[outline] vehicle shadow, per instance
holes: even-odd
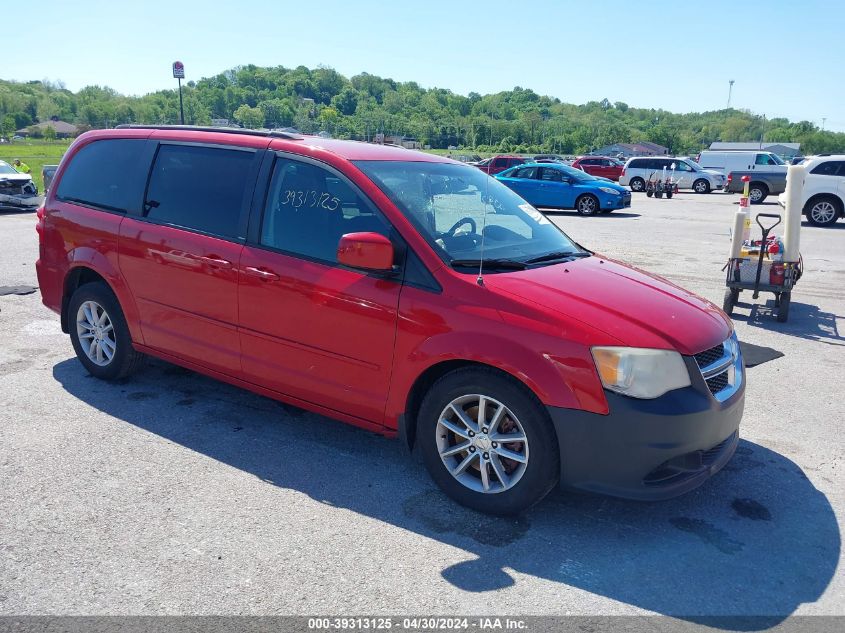
[[[736,321],[742,321],[754,327],[774,331],[799,338],[841,346],[845,346],[845,338],[838,328],[838,321],[845,323],[845,316],[823,311],[814,305],[792,301],[789,308],[789,317],[787,322],[781,323],[776,321],[776,313],[775,302],[773,298],[768,300],[764,303],[750,303],[742,301],[742,293],[731,318]],[[742,308],[750,308],[746,315]],[[736,312],[737,308],[743,312]]]
[[[733,461],[701,488],[678,499],[657,503],[641,503],[557,491],[525,516],[507,519],[484,516],[452,503],[434,487],[418,459],[410,458],[402,444],[217,382],[180,368],[153,360],[128,382],[96,386],[75,358],[56,363],[52,374],[68,393],[110,416],[251,474],[270,485],[302,492],[317,502],[343,508],[463,550],[474,558],[442,569],[419,567],[413,573],[430,574],[467,592],[490,592],[516,584],[515,574],[526,574],[600,595],[642,609],[730,630],[765,629],[791,615],[800,604],[818,600],[833,577],[840,553],[839,527],[829,502],[794,462],[763,446],[742,440]],[[750,616],[766,618],[709,620],[712,616]]]
[[[540,208],[539,210],[545,214],[558,215],[569,215],[576,217],[588,219],[605,218],[634,218],[641,217],[641,214],[637,213],[614,211],[610,213],[603,213],[587,216],[580,214],[575,209],[562,209]]]

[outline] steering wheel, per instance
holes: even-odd
[[[468,217],[464,217],[452,226],[447,233],[448,236],[455,236],[456,230],[465,224],[471,225],[472,233],[477,233],[477,226],[476,221],[472,218]]]

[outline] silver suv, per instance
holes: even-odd
[[[679,189],[690,189],[698,193],[706,193],[724,188],[726,179],[724,175],[716,171],[702,169],[699,165],[689,158],[655,157],[636,157],[628,160],[619,179],[619,185],[628,186],[635,192],[645,190],[645,183],[650,179],[661,179],[664,166],[668,175],[674,167],[674,177]]]

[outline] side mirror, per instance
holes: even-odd
[[[394,248],[389,239],[382,235],[372,232],[347,233],[341,237],[337,250],[337,260],[342,265],[363,270],[388,272],[392,270],[394,257]]]

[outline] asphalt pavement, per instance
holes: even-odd
[[[845,614],[845,577],[840,566],[842,529],[836,517],[845,511],[843,448],[845,337],[845,220],[833,229],[806,227],[801,234],[806,273],[794,292],[789,323],[776,323],[770,298],[750,303],[744,292],[734,318],[740,340],[779,351],[783,356],[748,370],[746,407],[737,454],[724,470],[696,491],[674,500],[648,504],[558,491],[520,519],[493,519],[456,506],[437,490],[419,461],[396,442],[237,389],[156,360],[119,385],[100,382],[82,370],[55,314],[41,306],[39,293],[0,295],[0,614],[490,614],[505,615],[658,613],[690,619],[708,615]],[[559,213],[549,215],[582,245],[664,276],[720,305],[736,195],[683,193],[669,201],[635,195],[632,210],[591,218]],[[0,286],[36,286],[37,243],[34,214],[0,214]]]

